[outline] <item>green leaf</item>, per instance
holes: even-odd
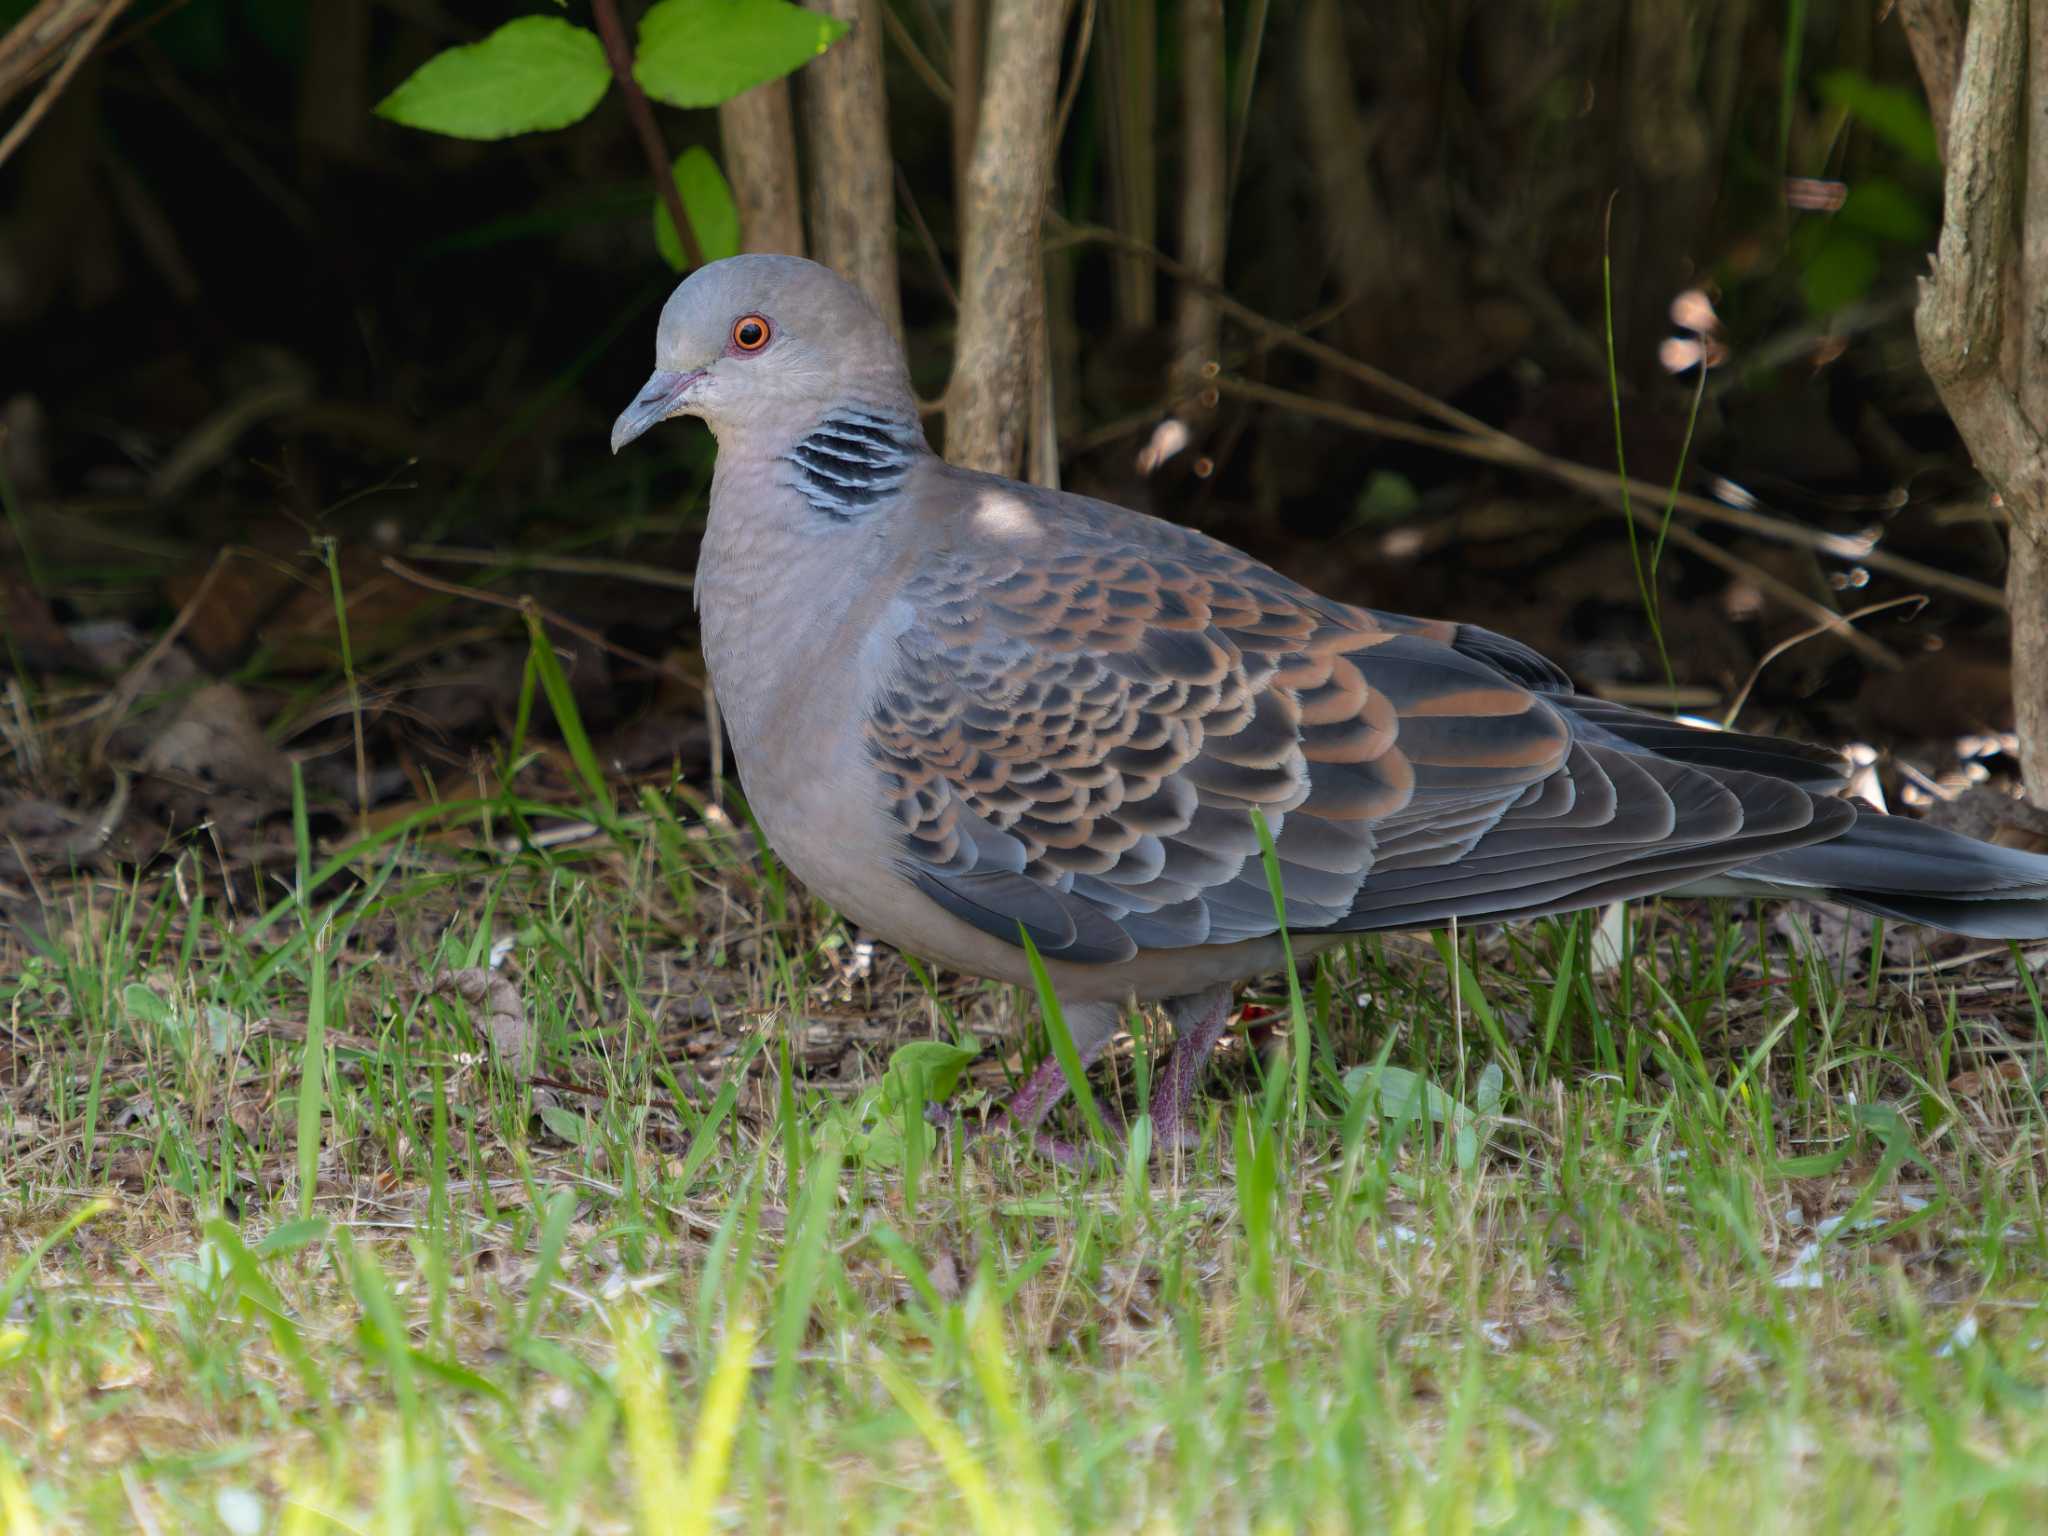
[[[1866,236],[1851,229],[1838,227],[1830,230],[1801,273],[1800,282],[1803,297],[1811,310],[1818,315],[1827,315],[1867,295],[1876,277],[1879,265],[1878,251]]]
[[[781,0],[660,0],[641,21],[634,75],[648,94],[670,105],[687,108],[715,106],[759,84],[784,76],[826,51],[848,28],[841,21]]]
[[[1502,1101],[1504,1081],[1504,1072],[1498,1061],[1490,1061],[1482,1071],[1474,1090],[1474,1107],[1481,1117],[1497,1114]]]
[[[892,1054],[883,1084],[882,1104],[892,1110],[908,1101],[913,1078],[922,1078],[923,1096],[927,1101],[942,1101],[953,1092],[965,1067],[979,1055],[979,1047],[969,1048],[941,1041],[924,1040],[905,1044]]]
[[[172,1015],[170,1005],[147,986],[140,983],[131,983],[125,987],[122,994],[124,1010],[132,1022],[143,1025],[161,1027],[169,1023]]]
[[[549,1105],[540,1107],[539,1115],[547,1129],[559,1139],[571,1146],[582,1147],[590,1140],[590,1128],[584,1117],[573,1112],[556,1106]]]
[[[477,43],[449,49],[427,61],[374,109],[379,115],[406,126],[460,138],[486,140],[565,127],[587,116],[603,95],[612,78],[600,40],[592,32],[555,17],[529,16],[511,21]]]
[[[253,1248],[256,1257],[265,1259],[294,1252],[327,1236],[330,1224],[324,1218],[287,1221],[270,1230]]]
[[[704,148],[692,146],[675,159],[672,174],[706,263],[737,254],[740,243],[739,215],[729,185],[715,160]],[[662,198],[655,198],[653,210],[654,230],[658,251],[673,270],[681,271],[687,264],[683,247]]]
[[[1852,70],[1836,70],[1821,76],[1816,84],[1823,99],[1847,112],[1854,119],[1916,160],[1929,165],[1939,164],[1937,139],[1930,115],[1920,92],[1900,87],[1880,85]]]
[[[1879,177],[1860,182],[1850,189],[1835,217],[1837,223],[1885,240],[1906,244],[1923,243],[1933,235],[1934,227],[1930,213],[1895,181]]]
[[[1472,1112],[1442,1089],[1409,1069],[1389,1065],[1354,1067],[1344,1075],[1343,1084],[1350,1095],[1370,1094],[1380,1117],[1398,1121],[1413,1121],[1426,1115],[1432,1121],[1462,1128],[1471,1124]]]
[[[1380,469],[1373,471],[1364,489],[1359,493],[1354,510],[1354,520],[1362,524],[1374,524],[1397,521],[1414,513],[1420,505],[1421,497],[1412,481],[1397,472]]]

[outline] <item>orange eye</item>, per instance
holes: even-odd
[[[758,314],[748,314],[735,321],[732,333],[733,345],[742,352],[756,352],[766,345],[770,337],[770,326],[766,317]]]

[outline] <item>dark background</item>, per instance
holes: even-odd
[[[427,588],[384,561],[509,599],[530,593],[555,617],[579,706],[617,772],[702,774],[705,748],[687,593],[638,578],[690,569],[711,447],[697,427],[668,429],[614,462],[605,429],[647,373],[655,313],[674,278],[654,252],[647,174],[617,89],[576,128],[483,145],[427,136],[376,118],[374,104],[429,55],[545,5],[192,0],[128,11],[0,176],[0,459],[11,491],[0,556],[17,715],[0,789],[32,831],[106,800],[108,766],[140,758],[167,715],[101,739],[95,704],[180,614],[178,676],[151,676],[136,708],[226,681],[269,748],[301,760],[320,815],[401,808],[475,768],[510,727],[527,637],[517,611]],[[1274,5],[1265,20],[1229,228],[1228,290],[1274,320],[1323,316],[1317,335],[1565,461],[1614,468],[1617,407],[1629,469],[1996,585],[2004,534],[1918,363],[1910,311],[1939,220],[1939,179],[1904,38],[1869,0],[1791,6],[1658,0],[1491,4],[1403,0],[1339,8],[1352,91],[1338,113],[1306,86],[1307,6]],[[1107,247],[1081,243],[1052,258],[1064,483],[1207,527],[1340,598],[1488,623],[1547,649],[1586,683],[1647,704],[1668,700],[1621,512],[1548,479],[1410,446],[1227,397],[1200,442],[1148,477],[1133,462],[1164,407],[1171,282],[1141,267],[1157,311],[1147,324]],[[1879,748],[1887,788],[1925,801],[2010,768],[1993,734],[2009,726],[2002,615],[1938,591],[1862,621],[1891,664],[1809,637],[1756,674],[1742,723]],[[1742,574],[1757,570],[1843,611],[1917,590],[1855,561],[1700,523],[1736,570],[1670,547],[1658,571],[1664,640],[1681,705],[1718,718],[1775,645],[1812,627]],[[1174,5],[1160,3],[1150,58],[1090,48],[1052,199],[1059,216],[1172,245],[1179,156]],[[892,40],[886,48],[907,326],[920,392],[944,392],[953,320],[941,271],[957,259],[948,112]],[[117,854],[146,859],[208,817],[265,847],[285,803],[276,771],[200,754],[129,804]],[[1157,99],[1151,227],[1110,195],[1119,148],[1105,104],[1141,86]],[[1354,382],[1225,325],[1225,362],[1246,378],[1402,416]],[[1671,372],[1672,299],[1694,287],[1713,299],[1717,358],[1688,436],[1698,371]],[[366,728],[359,770],[323,539],[332,539]],[[717,114],[657,108],[668,149],[720,148]],[[944,7],[896,0],[903,30],[944,69]],[[1226,6],[1235,87],[1255,6]]]

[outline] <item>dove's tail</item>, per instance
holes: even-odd
[[[1730,872],[1698,894],[1754,895],[1837,902],[1886,917],[1924,924],[1980,939],[2048,939],[2048,857],[1985,843],[1906,817],[1862,810],[1848,830],[1825,842],[1772,854]]]

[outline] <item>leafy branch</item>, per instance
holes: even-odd
[[[655,182],[654,224],[661,254],[678,270],[735,253],[739,243],[739,222],[730,186],[709,153],[694,146],[670,163],[648,98],[681,108],[715,107],[765,82],[781,78],[827,51],[847,30],[845,23],[782,0],[661,0],[641,19],[636,46],[629,46],[615,0],[591,0],[597,32],[558,17],[529,15],[506,23],[476,43],[450,48],[428,60],[377,106],[377,114],[408,127],[464,139],[490,140],[569,127],[592,112],[616,79]]]

